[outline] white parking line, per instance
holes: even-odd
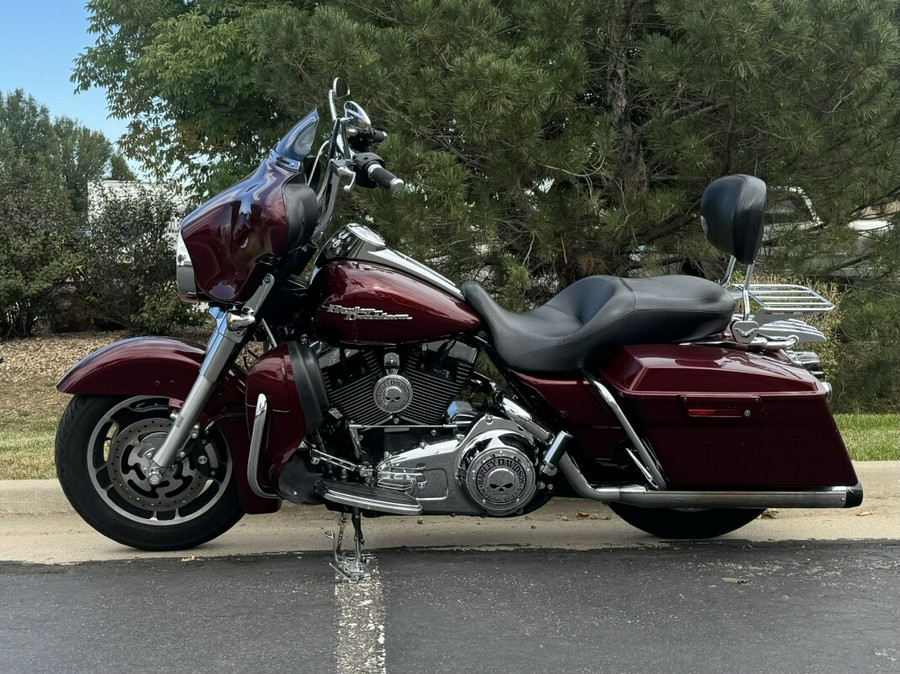
[[[338,674],[386,674],[385,643],[385,611],[381,581],[377,560],[370,555],[367,567],[369,574],[368,578],[357,583],[346,582],[340,575],[336,575],[335,595],[338,607],[337,636],[335,647],[335,659]]]

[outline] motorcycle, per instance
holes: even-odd
[[[182,220],[177,267],[178,291],[186,301],[207,302],[217,324],[205,348],[170,338],[142,337],[116,342],[84,358],[59,380],[57,390],[74,395],[59,424],[55,450],[59,481],[72,506],[92,527],[117,542],[143,550],[188,549],[218,537],[246,514],[275,512],[284,501],[324,505],[354,525],[354,551],[345,554],[336,535],[332,565],[351,581],[364,577],[362,515],[521,517],[561,493],[605,503],[627,522],[653,535],[670,538],[708,538],[736,530],[768,508],[858,507],[863,493],[827,403],[831,392],[816,354],[796,347],[825,337],[802,318],[832,308],[825,299],[803,286],[752,284],[753,263],[761,245],[767,186],[752,175],[727,175],[712,182],[703,193],[699,219],[710,242],[731,258],[723,284],[692,276],[633,278],[593,276],[580,279],[532,311],[506,312],[478,282],[456,283],[390,247],[372,228],[349,223],[325,240],[338,195],[354,188],[404,190],[404,184],[372,149],[386,138],[359,104],[339,97],[337,80],[328,97],[332,125],[330,136],[313,156],[319,117],[315,110],[293,127],[252,175],[203,204]],[[501,385],[475,371],[478,353],[485,353],[503,378]],[[747,265],[742,284],[729,282],[736,264]]]

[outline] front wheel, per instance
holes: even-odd
[[[167,398],[141,396],[129,398],[102,396],[74,396],[60,422],[56,438],[56,464],[58,479],[69,502],[88,524],[106,536],[122,544],[143,550],[160,551],[186,549],[205,543],[228,530],[243,516],[232,474],[232,462],[224,439],[214,426],[206,427],[197,439],[192,440],[158,486],[149,485],[147,469],[154,452],[160,448],[171,426]]]
[[[649,534],[663,538],[678,539],[695,539],[716,537],[738,529],[757,518],[765,509],[716,508],[699,510],[686,509],[644,508],[618,503],[609,503],[610,508],[620,517],[633,526]]]

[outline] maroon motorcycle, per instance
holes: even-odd
[[[559,493],[605,502],[628,523],[659,537],[713,537],[744,526],[768,507],[854,507],[862,502],[862,491],[828,406],[829,389],[815,354],[794,347],[825,338],[801,318],[832,305],[800,285],[752,285],[752,265],[762,242],[766,184],[742,174],[718,178],[703,192],[700,220],[710,241],[731,257],[728,278],[736,263],[749,265],[739,287],[686,276],[646,278],[584,277],[542,305],[521,315],[503,310],[478,283],[455,284],[432,269],[392,249],[369,227],[349,223],[323,242],[337,195],[356,186],[401,191],[404,185],[372,150],[385,136],[355,102],[338,106],[334,87],[329,93],[332,135],[313,156],[318,116],[314,111],[292,129],[251,176],[203,204],[183,220],[176,276],[183,299],[208,303],[217,325],[206,349],[171,338],[145,337],[116,342],[78,362],[58,383],[58,390],[74,395],[59,425],[55,451],[59,480],[73,507],[97,530],[122,544],[150,551],[191,548],[224,533],[246,513],[271,513],[283,502],[322,504],[353,521],[356,550],[343,555],[336,537],[334,565],[351,580],[365,575],[360,515],[459,515],[507,517],[533,512]],[[485,352],[505,380],[499,385],[474,371],[478,353]]]

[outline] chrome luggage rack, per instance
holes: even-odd
[[[732,256],[729,262],[723,286],[731,292],[736,302],[740,301],[741,311],[736,313],[730,330],[737,341],[765,348],[791,348],[800,343],[820,343],[827,340],[820,330],[799,319],[816,314],[828,313],[834,309],[834,305],[814,290],[798,284],[752,283],[753,263],[747,266],[744,284],[730,283],[736,259]],[[759,308],[751,313],[754,304]]]
[[[834,309],[834,305],[822,296],[811,289],[804,286],[792,284],[750,284],[747,288],[749,299],[759,305],[761,309],[756,313],[764,312],[769,315],[824,313]]]

